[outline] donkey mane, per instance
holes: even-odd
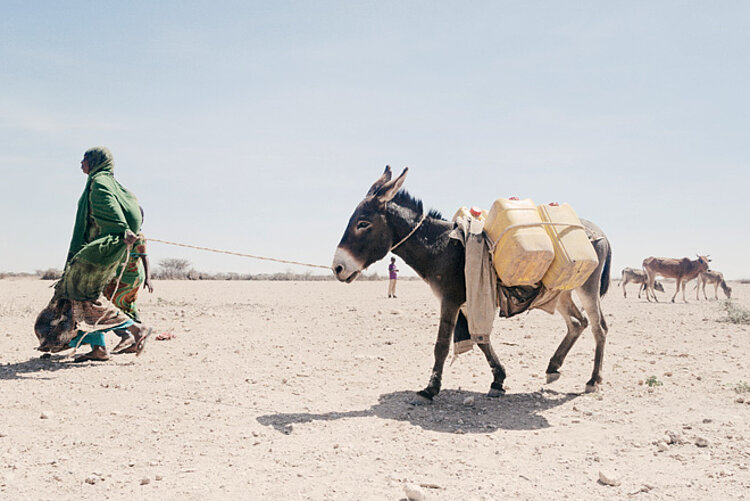
[[[421,215],[424,213],[423,202],[410,194],[404,189],[402,189],[393,197],[392,202],[399,206],[411,209]],[[439,211],[432,209],[430,209],[427,215],[428,218],[436,219],[445,221],[445,219]]]

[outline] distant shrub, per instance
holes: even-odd
[[[655,377],[657,376],[650,376],[645,382],[649,387],[661,386],[664,384]]]
[[[50,268],[46,270],[38,270],[36,275],[39,275],[42,280],[59,280],[62,276],[62,271],[58,269],[54,268]]]
[[[750,325],[750,310],[747,309],[737,304],[731,300],[725,300],[723,303],[723,310],[727,313],[727,317],[721,320],[723,321],[736,324]]]

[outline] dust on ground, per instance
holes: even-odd
[[[610,330],[600,393],[581,393],[593,367],[593,337],[588,329],[571,351],[556,383],[544,385],[545,365],[565,333],[562,318],[537,311],[494,323],[493,343],[508,372],[506,397],[487,399],[492,373],[478,349],[462,355],[444,371],[443,390],[431,406],[410,406],[413,393],[426,385],[433,361],[432,351],[438,325],[438,303],[423,282],[399,282],[398,299],[386,298],[387,282],[227,282],[157,281],[154,295],[142,294],[143,318],[158,333],[174,333],[171,341],[150,340],[142,357],[121,354],[108,363],[69,364],[58,360],[40,360],[33,331],[34,318],[51,296],[48,282],[26,279],[0,279],[0,497],[11,499],[71,499],[86,498],[189,499],[404,500],[404,485],[414,485],[427,500],[574,499],[740,499],[750,497],[750,327],[725,323],[720,300],[669,304],[670,286],[658,305],[623,295],[615,282],[602,304]],[[732,284],[737,305],[750,308],[750,285]]]

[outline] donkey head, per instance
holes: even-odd
[[[393,244],[393,236],[386,219],[386,204],[397,194],[404,182],[409,168],[405,168],[400,176],[392,180],[391,168],[386,166],[384,173],[371,187],[350,218],[345,231],[336,250],[333,261],[332,269],[337,279],[349,283],[356,279],[360,273],[370,265],[386,256]]]

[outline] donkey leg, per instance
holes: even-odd
[[[656,297],[654,289],[654,284],[656,276],[646,271],[647,276],[646,289],[646,298],[650,303],[652,295],[654,299],[657,303],[659,301]]]
[[[674,303],[677,296],[680,290],[682,283],[681,279],[678,277],[676,280],[676,289],[674,294],[671,300],[672,303]]]
[[[595,349],[594,366],[591,378],[586,384],[585,390],[587,393],[597,391],[602,380],[601,371],[608,328],[601,309],[599,293],[593,294],[583,291],[579,294],[584,310],[589,316],[596,345]]]
[[[434,349],[434,364],[431,376],[427,387],[416,394],[430,402],[438,394],[441,388],[442,375],[444,364],[450,349],[451,336],[454,330],[460,306],[451,304],[443,304],[441,307],[441,318],[436,343]]]
[[[587,325],[589,323],[574,303],[570,292],[566,292],[561,295],[558,301],[557,309],[565,321],[567,328],[567,333],[550,360],[546,371],[547,383],[555,382],[560,376],[559,370],[563,363],[569,351]]]
[[[504,380],[506,377],[506,373],[504,368],[500,362],[490,343],[478,345],[484,354],[491,368],[493,375],[493,380],[488,396],[491,397],[498,397],[506,393],[503,387]]]

